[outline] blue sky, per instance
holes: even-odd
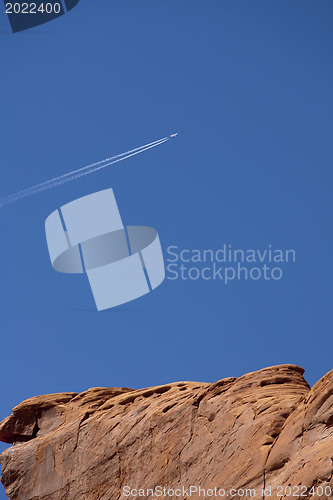
[[[311,385],[331,369],[332,195],[332,2],[299,0],[261,1],[181,0],[81,1],[70,13],[38,28],[12,35],[3,7],[0,15],[1,69],[1,150],[0,197],[169,134],[181,132],[175,140],[90,176],[0,209],[1,253],[1,370],[0,419],[8,415],[12,407],[26,398],[43,393],[84,390],[94,386],[127,386],[136,388],[180,380],[212,381],[281,363],[301,364]],[[113,310],[97,313],[87,281],[83,276],[62,275],[52,271],[46,246],[43,222],[54,209],[78,197],[112,186],[125,224],[146,225],[158,229],[164,252],[170,244],[189,249],[218,249],[225,243],[237,248],[290,248],[296,250],[296,263],[286,266],[281,281],[235,281],[226,286],[222,281],[166,281],[153,293]]]

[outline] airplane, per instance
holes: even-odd
[[[171,138],[175,137],[179,134],[177,133],[173,133],[175,134],[171,134],[170,137]]]

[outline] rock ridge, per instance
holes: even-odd
[[[253,489],[256,498],[288,498],[287,486],[294,488],[292,498],[324,499],[333,497],[333,370],[326,375],[310,388],[303,376],[304,370],[296,365],[278,365],[249,373],[238,378],[230,377],[213,383],[179,382],[137,390],[126,388],[93,388],[79,394],[73,392],[33,397],[15,407],[12,414],[0,423],[0,440],[13,445],[0,455],[2,470],[1,480],[10,499],[23,500],[111,500],[125,498],[123,488],[127,486],[133,489],[155,489],[158,485],[169,489],[196,487],[211,489],[237,490],[233,498],[249,498],[254,496],[243,491]],[[183,500],[201,498],[198,493],[184,494]],[[137,492],[128,498],[141,498]]]

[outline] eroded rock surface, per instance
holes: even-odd
[[[183,488],[182,500],[204,498],[188,487],[224,489],[227,495],[233,488],[234,498],[259,498],[302,498],[321,499],[332,498],[333,486],[333,371],[327,374],[311,390],[303,377],[303,369],[293,365],[281,365],[250,373],[239,378],[227,378],[213,384],[184,382],[138,390],[123,388],[94,388],[80,394],[66,393],[31,398],[13,409],[13,414],[0,424],[0,440],[14,444],[1,455],[2,475],[1,479],[11,500],[115,500],[125,498],[123,487],[151,489],[160,486],[169,489]],[[140,491],[126,498],[143,498]],[[289,495],[288,485],[295,494]],[[169,494],[163,498],[177,498]],[[152,494],[151,499],[162,498]]]

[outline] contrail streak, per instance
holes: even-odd
[[[0,200],[0,207],[19,200],[26,197],[51,189],[54,187],[58,186],[107,167],[111,165],[119,162],[162,144],[170,139],[170,137],[165,137],[158,140],[128,151],[89,165],[54,178],[18,192],[8,196]]]
[[[126,156],[131,153],[137,151],[142,150],[147,147],[153,145],[157,145],[170,138],[166,137],[153,142],[128,151],[103,160],[89,165],[81,168],[51,179],[34,186],[28,188],[20,191],[17,193],[9,196],[8,198],[22,193],[33,191],[37,188],[41,187],[45,185],[53,183],[65,178],[74,176],[73,174],[84,171],[89,170],[93,167],[97,166],[121,157]]]

